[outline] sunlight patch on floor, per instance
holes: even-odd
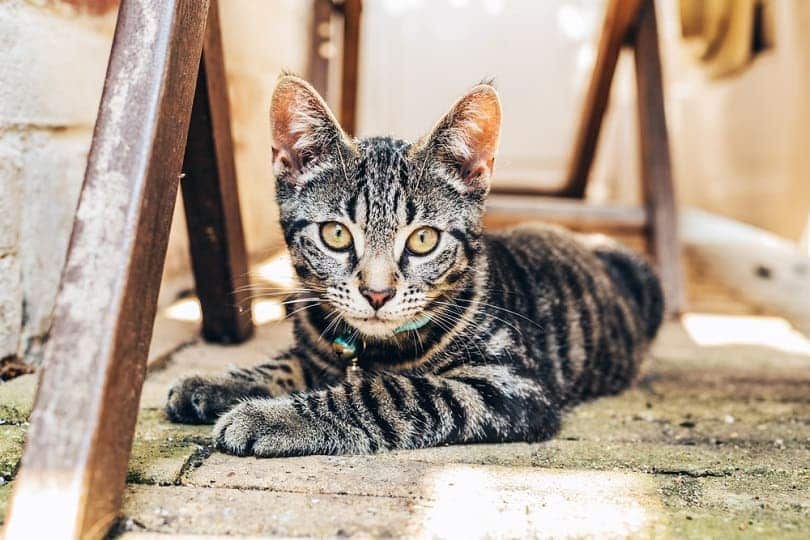
[[[200,302],[195,298],[186,298],[176,301],[165,309],[164,314],[167,318],[187,322],[199,322],[202,318]]]
[[[281,302],[273,299],[262,298],[252,301],[252,317],[255,324],[260,325],[270,322],[283,320],[285,316],[285,311]],[[164,314],[167,318],[180,321],[189,322],[200,322],[202,319],[201,307],[198,299],[194,298],[187,298],[176,301],[165,309]]]
[[[791,325],[789,321],[778,317],[722,315],[714,314],[689,313],[682,316],[683,325],[689,335],[699,346],[755,345],[773,348],[788,353],[806,355],[810,356],[810,340]]]
[[[282,251],[259,264],[255,272],[264,280],[274,285],[288,289],[295,287],[296,279],[292,264],[287,251]]]
[[[540,534],[544,537],[623,537],[649,528],[655,520],[650,508],[658,505],[655,491],[644,478],[632,474],[585,471],[523,470],[507,467],[479,466],[450,466],[425,478],[423,484],[425,496],[435,499],[435,503],[415,525],[421,535],[445,538],[472,538],[493,536],[508,538],[517,538]]]

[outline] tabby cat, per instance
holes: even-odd
[[[650,340],[655,336],[662,319],[662,293],[658,279],[648,265],[630,251],[604,239],[581,236],[550,226],[532,225],[497,234],[483,233],[482,218],[499,140],[501,109],[498,96],[491,84],[481,83],[458,101],[425,138],[414,144],[389,138],[349,139],[319,95],[302,79],[285,75],[278,83],[271,102],[272,150],[281,223],[300,284],[294,318],[295,346],[275,358],[250,369],[236,369],[220,377],[191,377],[178,382],[169,392],[166,412],[171,421],[197,423],[216,422],[213,435],[220,450],[237,455],[280,456],[377,452],[384,449],[410,449],[453,443],[536,441],[551,438],[560,428],[562,410],[590,398],[619,392],[632,382]]]

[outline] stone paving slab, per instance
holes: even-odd
[[[276,322],[256,327],[256,336],[242,345],[223,345],[209,344],[202,341],[194,341],[172,353],[169,361],[150,371],[149,375],[144,387],[141,399],[141,408],[149,408],[162,409],[169,389],[175,381],[182,377],[194,374],[216,374],[225,372],[232,367],[245,367],[254,365],[265,361],[287,347],[292,343],[292,324],[288,322]]]
[[[187,469],[197,464],[210,454],[210,426],[173,424],[167,421],[161,411],[142,409],[139,414],[134,443],[130,460],[127,481],[131,483],[169,485],[178,483]]]
[[[166,363],[178,349],[201,341],[200,334],[200,323],[174,319],[166,316],[164,312],[159,308],[153,327],[153,332],[150,344],[148,366],[160,366]]]
[[[179,335],[175,349],[166,337],[164,361],[152,365],[145,384],[129,475],[124,538],[144,538],[152,534],[271,534],[275,537],[325,535],[434,535],[464,530],[467,524],[517,537],[564,535],[569,532],[660,537],[801,537],[810,527],[810,357],[759,347],[698,347],[678,325],[666,324],[637,387],[623,394],[582,405],[567,414],[560,437],[546,443],[454,446],[368,456],[312,457],[264,460],[211,453],[210,426],[185,426],[168,423],[161,412],[171,382],[190,373],[217,373],[234,366],[253,365],[290,344],[290,324],[259,326],[256,339],[237,347],[212,346]],[[37,380],[32,374],[0,385],[0,476],[16,469]],[[592,515],[645,516],[624,533],[610,529],[622,520],[604,519],[599,526],[576,513],[575,507],[600,509]],[[7,479],[0,486],[0,516],[11,488]],[[616,499],[621,510],[600,506]],[[476,496],[465,498],[465,493],[480,486]]]
[[[146,488],[131,489],[123,506],[128,516],[150,530],[162,532],[180,531],[222,534],[231,533],[326,537],[359,535],[368,536],[463,538],[483,537],[524,538],[566,535],[575,536],[601,535],[610,536],[651,533],[662,525],[657,485],[646,475],[584,471],[560,471],[531,468],[466,465],[413,465],[399,469],[397,478],[389,484],[380,484],[379,470],[366,469],[370,474],[357,482],[377,480],[376,494],[360,495],[331,491],[328,484],[313,485],[308,493],[212,488],[165,488],[156,493]],[[414,489],[413,496],[403,491],[405,481]]]
[[[719,447],[655,444],[651,443],[622,443],[552,440],[544,445],[543,449],[538,451],[536,465],[546,467],[569,467],[574,466],[597,470],[619,469],[664,474],[678,474],[692,476],[721,476],[741,472],[753,474],[764,474],[769,472],[807,474],[806,464],[802,472],[802,464],[810,463],[810,452],[806,449],[785,449],[770,455],[772,449],[757,447]]]
[[[208,488],[137,486],[129,486],[125,498],[123,510],[127,518],[125,530],[171,533],[218,535],[261,535],[306,537],[325,536],[345,536],[360,532],[368,536],[392,536],[397,527],[405,526],[416,512],[415,503],[400,498],[297,494],[261,491]]]
[[[736,474],[724,477],[691,478],[680,476],[673,476],[663,482],[660,491],[666,510],[668,535],[677,538],[806,538],[810,525],[810,485],[806,479],[782,478],[775,474],[757,475]]]
[[[5,517],[5,513],[12,490],[13,482],[5,482],[0,485],[0,525],[4,522]],[[2,533],[1,529],[0,533]]]
[[[0,425],[0,484],[7,482],[11,479],[16,471],[17,465],[21,456],[25,433],[24,429],[18,426],[10,425]]]
[[[184,481],[188,485],[200,487],[221,487],[269,490],[287,492],[409,497],[421,499],[430,498],[430,490],[420,489],[419,482],[438,468],[447,467],[481,467],[480,462],[488,462],[487,455],[500,454],[493,444],[491,449],[484,449],[483,456],[478,456],[473,452],[460,452],[449,455],[444,459],[431,459],[423,454],[436,454],[430,450],[379,454],[371,456],[312,456],[296,458],[276,459],[239,458],[218,453],[212,454],[203,466],[192,471]],[[516,469],[531,467],[531,451],[511,454],[515,460],[501,460],[500,470],[506,466]],[[530,450],[530,445],[521,445],[524,450]]]
[[[810,403],[782,402],[760,402],[713,396],[701,398],[675,395],[653,395],[638,388],[614,398],[606,398],[577,407],[564,418],[562,432],[558,438],[576,440],[591,440],[615,442],[663,442],[671,444],[706,444],[717,445],[753,442],[772,445],[776,449],[781,447],[806,445],[810,440]]]
[[[807,354],[803,353],[760,345],[746,344],[700,345],[695,342],[681,324],[672,321],[664,324],[650,350],[651,361],[646,362],[646,366],[654,366],[660,373],[686,372],[698,379],[705,379],[705,372],[719,372],[730,378],[748,375],[756,375],[758,381],[771,381],[786,379],[799,383],[810,382],[810,374],[805,370],[810,359]],[[667,360],[662,364],[658,364],[662,360]],[[732,319],[728,324],[734,324]]]
[[[19,424],[27,421],[29,415],[32,408],[38,380],[37,374],[27,374],[5,382],[0,382],[0,424]]]

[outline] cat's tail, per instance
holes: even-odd
[[[595,254],[601,259],[619,287],[631,300],[636,307],[639,319],[645,329],[646,337],[651,340],[655,337],[662,323],[664,310],[664,297],[660,281],[652,266],[639,255],[627,248],[615,242],[594,247]]]

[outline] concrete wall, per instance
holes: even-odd
[[[86,161],[115,24],[115,0],[0,0],[0,358],[15,354],[37,362],[42,341],[48,330]],[[232,112],[237,167],[248,246],[251,253],[262,254],[280,245],[269,160],[269,134],[267,107],[275,78],[283,68],[304,72],[310,7],[309,0],[226,0],[220,2]],[[189,262],[181,205],[177,205],[165,268],[167,277],[187,274]]]
[[[46,332],[63,263],[93,127],[114,24],[112,14],[87,14],[61,4],[35,3],[18,0],[0,0],[0,159],[0,357],[16,354],[36,356],[41,338]]]

